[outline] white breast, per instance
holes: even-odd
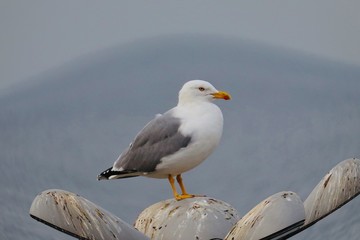
[[[174,115],[181,119],[182,123],[179,131],[184,135],[191,136],[191,142],[187,147],[169,156],[163,158],[160,164],[156,168],[155,173],[147,175],[148,177],[164,178],[170,174],[173,175],[177,175],[187,171],[195,167],[205,160],[213,151],[219,143],[222,134],[223,126],[223,118],[222,113],[218,106],[210,102],[204,102],[200,104],[199,103],[184,107],[176,107],[174,110]]]

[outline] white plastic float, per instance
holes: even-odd
[[[305,211],[303,203],[298,195],[292,192],[280,192],[269,197],[260,203],[251,210],[239,221],[236,224],[225,238],[226,240],[239,239],[247,239],[251,240],[266,239],[275,239],[285,233],[289,233],[297,229],[303,225],[305,220]]]
[[[147,208],[140,214],[135,223],[135,228],[143,233],[150,238],[159,240],[176,239],[222,239],[240,218],[239,214],[233,207],[226,203],[216,199],[205,197],[197,197],[178,201],[174,199],[165,200],[155,204]]]
[[[37,220],[65,233],[80,239],[131,239],[135,240],[154,239],[217,239],[235,240],[266,239],[286,239],[306,229],[333,212],[357,196],[360,192],[360,160],[354,158],[345,160],[334,167],[319,183],[303,203],[295,192],[281,192],[273,195],[261,202],[241,218],[235,208],[224,202],[213,198],[199,197],[178,201],[171,199],[159,202],[147,208],[141,213],[133,226],[127,223],[81,196],[61,190],[48,190],[41,193],[34,199],[30,211],[30,215]]]
[[[76,194],[61,190],[53,189],[51,190],[47,190],[38,195],[33,201],[30,210],[31,217],[56,229],[79,239],[118,239],[141,240],[149,240],[146,236],[136,230],[130,225],[114,215],[110,213],[84,198]]]

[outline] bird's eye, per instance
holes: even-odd
[[[205,89],[206,88],[202,87],[197,88],[200,90],[198,91],[202,91],[201,92],[205,90]]]

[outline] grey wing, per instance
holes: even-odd
[[[135,138],[133,142],[119,157],[114,164],[114,169],[133,172],[153,172],[163,157],[170,155],[187,146],[191,140],[191,136],[185,136],[178,131],[181,123],[180,119],[172,116],[170,112],[165,114],[157,116],[142,129]]]

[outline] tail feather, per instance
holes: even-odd
[[[121,171],[113,170],[113,167],[111,167],[109,168],[98,175],[97,178],[99,180],[108,180],[122,178],[126,178],[135,177],[139,176],[138,172],[134,170],[125,170]]]

